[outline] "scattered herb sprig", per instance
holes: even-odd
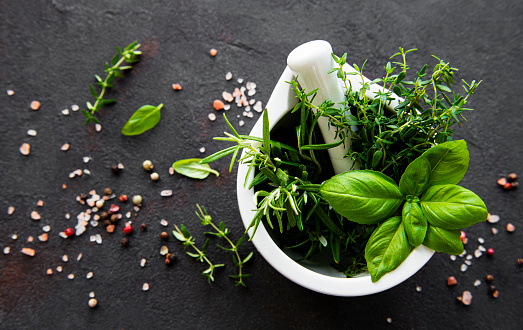
[[[107,76],[103,80],[99,75],[95,75],[98,84],[101,88],[99,95],[92,84],[90,86],[91,93],[96,100],[94,104],[90,102],[86,102],[87,110],[80,111],[87,117],[85,124],[86,125],[91,121],[97,123],[101,123],[94,115],[103,105],[117,102],[113,99],[104,99],[107,89],[113,87],[114,78],[123,77],[121,73],[124,70],[132,68],[132,66],[128,65],[121,66],[125,63],[130,64],[138,61],[138,57],[142,53],[137,49],[141,46],[135,41],[121,50],[117,45],[116,47],[118,53],[112,58],[111,65],[108,63],[105,64]]]
[[[222,238],[226,240],[230,246],[230,248],[223,247],[219,245],[217,246],[225,250],[233,253],[232,258],[234,263],[238,268],[238,275],[228,275],[232,278],[235,279],[236,285],[240,285],[245,286],[244,278],[252,276],[250,274],[246,274],[242,272],[242,266],[252,258],[254,252],[250,252],[243,260],[240,256],[238,249],[245,239],[245,235],[241,236],[239,240],[234,244],[229,237],[230,231],[225,226],[225,224],[222,220],[217,227],[212,221],[212,218],[207,212],[204,206],[197,205],[198,210],[196,214],[201,221],[202,225],[207,226],[211,226],[216,232],[205,232],[205,234],[213,235]]]
[[[225,264],[213,264],[205,253],[209,245],[209,239],[207,239],[203,247],[199,250],[196,246],[194,238],[191,236],[186,227],[182,224],[179,229],[175,224],[175,229],[172,233],[178,240],[182,242],[185,248],[190,247],[198,253],[186,252],[187,254],[201,262],[205,262],[210,266],[201,274],[207,277],[209,283],[214,281],[213,275],[215,268],[223,267]]]

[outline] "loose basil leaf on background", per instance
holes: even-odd
[[[431,173],[431,166],[429,162],[426,157],[421,156],[416,159],[410,164],[409,164],[404,173],[400,178],[399,187],[400,190],[404,196],[412,195],[415,196],[420,196],[428,187],[430,179]]]
[[[385,274],[394,270],[407,258],[411,251],[411,247],[408,242],[401,217],[397,216],[387,220],[377,227],[369,239],[365,249],[365,257],[372,282],[376,282]]]
[[[368,170],[357,170],[355,171],[350,171],[339,174],[324,182],[320,188],[320,192],[323,197],[335,211],[352,221],[362,224],[374,224],[388,218],[394,214],[403,201],[403,197],[398,187],[393,180],[381,173]]]
[[[427,220],[423,214],[420,206],[417,202],[413,202],[407,201],[404,205],[402,212],[402,220],[404,225],[405,231],[408,241],[412,246],[416,247],[423,243],[427,230],[428,225]]]
[[[194,179],[204,179],[211,173],[216,174],[214,175],[219,176],[218,172],[210,168],[209,164],[200,164],[201,159],[195,158],[191,159],[187,159],[176,161],[172,166],[174,170],[178,173]]]
[[[161,118],[160,109],[164,106],[161,104],[156,107],[151,105],[145,105],[139,108],[131,117],[126,123],[122,129],[122,134],[128,136],[139,135],[156,126]]]
[[[454,255],[460,255],[464,250],[463,244],[460,238],[461,233],[459,229],[453,230],[448,230],[441,228],[436,227],[430,224],[429,223],[423,245],[438,252],[446,253]]]
[[[446,142],[431,148],[422,154],[422,157],[426,157],[431,165],[431,175],[429,185],[444,184],[455,184],[459,183],[466,173],[469,165],[470,157],[466,142],[463,140],[458,140],[456,141]]]
[[[421,197],[420,204],[423,212],[429,223],[435,226],[446,229],[456,229],[465,228],[477,223],[486,221],[488,212],[484,203],[481,198],[471,191],[465,188],[455,185],[447,184],[449,185],[438,185],[430,187]]]

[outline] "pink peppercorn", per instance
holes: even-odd
[[[119,199],[121,202],[126,202],[128,198],[127,197],[126,195],[121,195],[120,194]]]
[[[115,213],[119,211],[120,207],[117,205],[113,204],[110,206],[110,210],[108,210],[112,213]]]
[[[64,230],[64,234],[68,237],[74,235],[75,231],[73,228],[68,228]]]
[[[494,249],[493,248],[489,248],[488,250],[487,248],[487,254],[490,256],[494,255]]]
[[[130,225],[126,225],[124,228],[124,232],[125,234],[129,234],[133,231],[133,227]]]

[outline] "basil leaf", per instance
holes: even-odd
[[[149,105],[145,105],[139,108],[131,117],[125,124],[122,130],[122,134],[128,136],[140,135],[146,131],[155,127],[161,118],[160,109],[164,106],[161,104],[156,107]]]
[[[446,229],[458,229],[468,227],[476,223],[485,221],[488,213],[485,205],[481,198],[471,191],[460,186],[448,184],[449,185],[438,185],[430,187],[421,197],[420,204],[423,212],[429,223],[435,226]]]
[[[358,171],[350,171],[339,174],[324,182],[320,188],[320,192],[323,197],[335,211],[352,221],[362,224],[374,224],[388,218],[394,214],[403,201],[403,197],[398,187],[393,180],[382,173],[368,170],[360,170]]]
[[[444,184],[455,184],[459,183],[466,173],[469,165],[470,157],[466,142],[463,140],[457,140],[443,143],[427,150],[422,156],[426,158],[430,162],[431,168],[431,175],[429,185]]]
[[[407,237],[409,243],[415,247],[423,243],[427,230],[428,225],[427,220],[423,214],[420,206],[417,202],[413,202],[408,201],[404,205],[402,212],[402,219]]]
[[[404,196],[411,195],[418,197],[428,188],[429,183],[431,176],[431,167],[430,163],[427,158],[421,156],[416,158],[412,163],[408,165],[404,173],[400,178],[399,187],[400,190]]]
[[[460,238],[461,233],[460,230],[448,230],[441,228],[439,228],[429,224],[427,230],[423,245],[438,252],[446,253],[454,255],[459,255],[464,252],[464,247],[462,242]]]
[[[216,174],[214,175],[219,176],[218,172],[210,168],[209,164],[200,164],[201,159],[195,158],[191,159],[187,159],[176,161],[172,166],[174,170],[178,173],[194,179],[204,179],[211,173]]]
[[[397,216],[387,220],[377,227],[369,239],[365,249],[365,258],[367,261],[367,267],[371,276],[372,282],[377,282],[383,275],[396,269],[408,256],[412,247],[408,244],[406,235],[401,217]]]

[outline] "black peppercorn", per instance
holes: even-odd
[[[104,194],[108,196],[111,195],[112,195],[112,189],[110,188],[105,188],[104,190]]]
[[[105,220],[106,219],[109,217],[109,213],[107,212],[102,212],[100,215],[101,218]]]
[[[143,223],[140,225],[140,229],[143,231],[145,231],[147,227],[145,223]]]
[[[107,226],[106,227],[112,224],[112,222],[110,220],[106,219],[107,220],[104,220],[103,224],[105,225],[103,226]]]
[[[493,275],[490,275],[490,274],[486,276],[486,280],[489,282],[492,282],[494,279]]]
[[[166,239],[168,238],[168,233],[166,232],[162,232],[160,235],[161,238],[165,240]]]
[[[112,214],[110,218],[111,222],[114,223],[118,222],[119,219],[117,214]]]
[[[122,246],[124,247],[128,246],[129,242],[128,238],[124,238],[126,237],[122,238],[121,243]]]

